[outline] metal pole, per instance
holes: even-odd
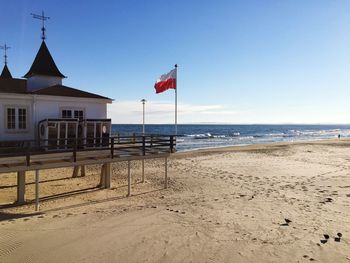
[[[142,132],[144,136],[145,134],[145,104],[146,100],[144,99],[141,100],[141,101],[143,105],[143,127]],[[144,159],[142,159],[142,183],[144,183]],[[143,137],[143,142],[145,138],[146,137]],[[143,146],[144,148],[144,145]]]
[[[175,64],[176,74],[176,81],[175,96],[175,135],[177,135],[177,87],[178,89],[177,82],[178,82],[177,79],[177,71],[178,66],[179,65]]]
[[[143,123],[142,132],[144,136],[145,133],[145,104],[146,100],[144,99],[141,100],[141,101],[143,105]]]
[[[143,136],[145,133],[145,104],[143,101]]]
[[[142,181],[140,182],[144,183],[145,182],[144,169],[144,159],[142,159]]]
[[[130,165],[130,161],[128,161],[128,192],[127,196],[130,197],[131,195],[131,178]]]
[[[39,209],[39,170],[35,170],[35,211],[38,211]]]
[[[164,186],[166,190],[168,187],[168,181],[167,166],[167,157],[165,157],[165,183]]]

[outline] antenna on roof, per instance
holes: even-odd
[[[42,33],[42,37],[41,37],[43,41],[46,39],[45,30],[46,32],[45,25],[45,21],[51,18],[44,15],[44,11],[43,10],[41,15],[39,15],[31,13],[32,17],[35,19],[43,20],[42,21],[42,29],[41,27]]]
[[[7,50],[11,48],[5,44],[7,43],[5,43],[4,46],[0,46],[0,49],[3,49],[4,51],[4,62],[6,66],[7,64]]]

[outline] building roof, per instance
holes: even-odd
[[[71,97],[90,98],[101,99],[112,100],[112,99],[92,93],[87,92],[69,87],[61,85],[55,85],[50,87],[41,89],[36,91],[32,92],[34,94],[43,95],[60,96]]]
[[[0,78],[0,92],[3,93],[14,93],[25,94],[27,93],[26,86],[26,80],[13,78]]]
[[[12,79],[12,76],[6,64],[5,64],[1,74],[0,77],[0,78],[7,79]]]
[[[46,95],[55,96],[71,97],[84,98],[88,98],[99,99],[112,100],[112,99],[92,93],[87,92],[69,87],[61,85],[56,85],[38,90],[32,92],[28,92],[26,88],[26,84],[27,80],[23,79],[17,79],[11,78],[13,79],[0,78],[0,93],[5,93],[28,94]]]
[[[28,78],[34,75],[41,75],[65,78],[65,76],[60,72],[55,63],[46,45],[45,41],[42,41],[42,43],[30,69],[23,77]]]

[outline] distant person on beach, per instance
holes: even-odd
[[[339,133],[338,135],[338,139],[340,139],[341,135]]]

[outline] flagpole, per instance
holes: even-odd
[[[141,101],[143,105],[143,121],[142,130],[142,134],[145,135],[145,104],[146,100],[144,99],[141,100]]]
[[[178,66],[179,65],[175,64],[176,74],[176,81],[175,96],[175,135],[177,135],[177,90],[178,86],[177,83],[178,85],[177,76],[177,70]]]

